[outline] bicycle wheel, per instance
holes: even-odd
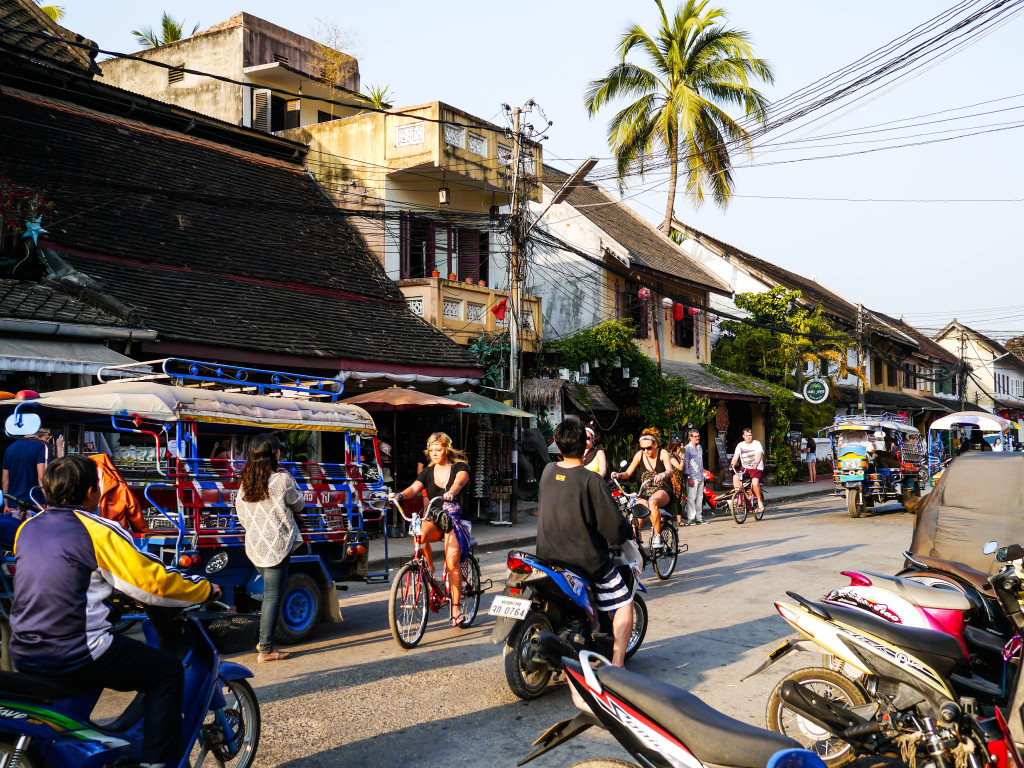
[[[758,509],[755,495],[754,499],[750,500],[753,507],[753,515],[755,520],[759,521],[763,519],[766,507],[762,507]]]
[[[655,573],[660,580],[666,580],[674,571],[676,566],[679,548],[677,532],[674,525],[662,519],[661,526],[661,534],[663,546],[652,551],[653,563]]]
[[[428,587],[419,564],[414,562],[405,565],[397,573],[391,588],[389,598],[389,622],[392,634],[396,642],[404,649],[414,648],[424,635],[428,617]]]
[[[747,506],[743,494],[737,494],[729,501],[728,505],[733,517],[737,524],[743,524],[747,516]]]
[[[473,624],[478,612],[480,596],[482,592],[480,585],[481,581],[479,564],[477,558],[471,553],[467,560],[461,564],[462,579],[461,610],[465,621],[460,628],[466,628]]]

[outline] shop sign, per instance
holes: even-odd
[[[812,404],[819,404],[825,402],[829,395],[829,390],[828,383],[824,380],[817,377],[806,382],[803,390],[803,394],[806,401]]]
[[[716,428],[718,433],[722,434],[726,433],[729,424],[728,411],[726,404],[723,402],[719,402],[716,409],[715,420]]]

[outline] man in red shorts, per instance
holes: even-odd
[[[764,470],[764,449],[760,442],[753,439],[751,427],[747,427],[742,430],[743,441],[738,444],[734,450],[731,462],[732,469],[735,473],[738,463],[751,480],[752,488],[758,500],[758,512],[763,511],[764,507],[763,498],[760,485]],[[733,478],[734,487],[738,489],[742,488],[742,475],[737,472]]]

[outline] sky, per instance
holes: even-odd
[[[778,162],[876,147],[878,143],[836,146],[837,139],[811,141],[794,148],[761,148],[752,158],[736,155],[735,196],[724,211],[709,203],[697,210],[684,198],[676,199],[676,218],[720,240],[818,281],[852,301],[906,320],[924,331],[937,330],[954,318],[1001,338],[1024,331],[1024,272],[1020,214],[1024,205],[1024,157],[1018,147],[1024,132],[1024,69],[1017,54],[1024,27],[1023,13],[950,57],[806,130],[785,138],[812,137],[945,111],[921,120],[936,121],[987,111],[992,114],[905,130],[902,135],[976,126],[986,132],[964,138],[837,158],[784,163]],[[114,51],[137,51],[131,29],[158,24],[161,10],[204,29],[243,11],[309,36],[320,18],[351,29],[364,86],[388,86],[393,106],[441,100],[486,120],[502,123],[501,106],[535,100],[554,123],[544,144],[545,161],[568,171],[590,154],[602,159],[594,175],[611,168],[605,130],[611,108],[590,120],[582,103],[587,82],[603,76],[615,62],[615,45],[623,29],[632,21],[653,32],[658,18],[654,0],[478,0],[353,2],[242,0],[178,0],[165,4],[96,0],[66,0],[64,26]],[[772,63],[776,82],[760,87],[770,101],[779,100],[905,33],[953,4],[953,0],[862,0],[856,4],[829,0],[712,0],[728,14],[728,24],[749,32],[757,55]],[[625,189],[626,201],[657,226],[665,211],[665,175],[656,175]],[[930,141],[937,135],[893,141],[891,131],[856,137],[858,141],[886,138],[885,144]]]

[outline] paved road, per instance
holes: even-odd
[[[391,638],[387,621],[387,586],[356,585],[342,600],[343,624],[319,628],[312,643],[296,648],[292,660],[256,667],[254,653],[236,657],[256,670],[255,686],[262,705],[263,732],[257,765],[294,767],[351,766],[438,768],[450,766],[513,766],[543,729],[575,712],[564,686],[531,703],[513,698],[504,681],[500,648],[489,643],[491,621],[484,613],[470,630],[453,630],[434,618],[420,647],[402,652]],[[677,573],[667,582],[647,581],[651,624],[644,644],[629,668],[685,688],[738,719],[763,726],[766,699],[779,678],[804,661],[743,683],[739,680],[790,632],[771,604],[789,589],[814,597],[843,581],[838,571],[853,568],[893,573],[902,565],[901,551],[909,542],[913,518],[897,506],[885,507],[868,517],[852,521],[839,500],[830,498],[770,508],[765,520],[737,526],[730,518],[715,519],[710,525],[683,529],[691,551],[681,556]],[[592,730],[534,763],[538,766],[565,766],[593,756],[629,757],[609,736]],[[483,577],[500,584],[505,574],[502,554],[483,556]]]

